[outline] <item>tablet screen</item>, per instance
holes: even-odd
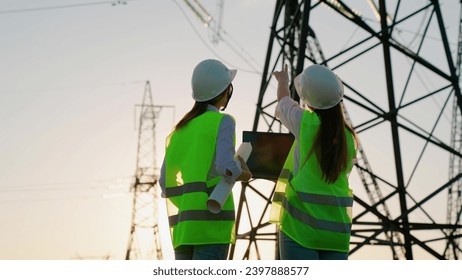
[[[243,142],[250,142],[252,146],[252,152],[247,162],[248,167],[252,173],[252,178],[273,179],[277,179],[281,171],[294,140],[294,136],[289,133],[256,132],[252,131],[243,131]]]

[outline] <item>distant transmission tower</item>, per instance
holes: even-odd
[[[171,106],[154,106],[153,104],[150,84],[147,80],[145,87],[142,105],[136,105],[141,108],[139,123],[139,131],[137,157],[136,177],[131,189],[133,193],[133,200],[132,221],[130,234],[126,256],[127,261],[135,259],[142,260],[156,259],[159,260],[163,259],[159,235],[158,220],[158,209],[157,204],[158,198],[156,184],[158,180],[156,157],[156,149],[155,136],[156,120],[162,108]]]

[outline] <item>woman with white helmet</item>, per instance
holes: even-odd
[[[278,217],[272,217],[272,221],[279,224],[279,245],[281,259],[348,259],[349,246],[352,222],[351,211],[353,200],[352,191],[349,187],[348,178],[356,153],[356,136],[352,128],[345,122],[342,109],[343,83],[330,69],[321,65],[312,65],[308,67],[294,79],[294,86],[303,103],[307,106],[308,110],[303,109],[290,97],[288,72],[286,64],[284,70],[272,73],[278,81],[276,115],[295,137],[296,140],[289,154],[276,186],[276,193],[273,200],[273,212]]]
[[[193,108],[178,122],[173,131],[166,139],[166,150],[159,183],[162,190],[162,196],[166,198],[172,242],[176,260],[201,260],[214,259],[223,260],[227,258],[230,244],[235,243],[235,211],[232,193],[228,198],[219,214],[214,214],[207,210],[206,201],[221,177],[230,182],[250,180],[251,174],[245,162],[240,158],[240,165],[234,161],[235,149],[235,122],[234,117],[218,112],[225,109],[233,93],[233,87],[232,82],[236,74],[236,70],[230,70],[222,62],[212,59],[208,59],[199,63],[195,68],[192,75],[192,96],[195,101]]]

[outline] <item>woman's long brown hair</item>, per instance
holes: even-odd
[[[207,108],[208,104],[213,104],[215,103],[222,98],[225,93],[227,93],[231,85],[230,85],[219,95],[211,100],[203,102],[195,102],[192,109],[187,113],[185,115],[175,126],[175,130],[178,130],[182,128],[188,124],[191,120],[201,115],[207,111]]]
[[[192,109],[187,113],[185,115],[175,126],[175,130],[178,130],[187,125],[187,123],[193,119],[201,115],[207,111],[207,105],[210,103],[206,102],[197,102],[197,100],[194,104]]]
[[[357,138],[353,129],[345,121],[341,102],[339,104],[330,109],[320,110],[315,110],[321,121],[321,125],[314,142],[313,149],[315,152],[323,175],[323,179],[328,183],[332,183],[336,181],[342,172],[347,168],[349,159],[347,140],[345,132],[345,128],[352,133],[355,143],[357,143]]]

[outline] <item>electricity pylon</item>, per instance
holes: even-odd
[[[136,105],[141,108],[139,123],[139,130],[135,181],[131,187],[131,191],[133,195],[132,221],[129,240],[126,255],[126,260],[139,259],[137,260],[163,259],[159,233],[158,218],[158,198],[156,185],[158,181],[158,168],[156,162],[156,121],[162,108],[171,106],[157,106],[153,105],[151,89],[149,81],[147,81],[145,86],[142,105]]]
[[[271,73],[288,63],[291,78],[311,64],[326,64],[342,78],[345,88],[344,106],[349,110],[347,116],[360,138],[359,157],[355,167],[362,190],[356,184],[350,255],[360,254],[366,247],[381,255],[387,254],[394,259],[414,259],[417,251],[422,258],[457,259],[461,252],[461,205],[460,184],[462,173],[460,162],[462,155],[459,142],[461,131],[453,128],[461,124],[457,119],[452,129],[443,121],[449,115],[456,118],[448,104],[453,100],[456,113],[462,112],[462,97],[444,15],[439,1],[360,1],[356,2],[335,0],[277,0],[275,9],[254,122],[253,130],[285,131],[281,124],[274,115],[276,94],[266,95],[272,80]],[[236,250],[237,246],[232,248],[230,257],[234,259],[261,258],[261,251],[271,243],[277,259],[277,229],[267,220],[275,183],[257,179],[243,184],[238,207],[237,230],[238,243],[244,243],[248,246],[240,256]],[[450,159],[450,172],[440,161]],[[298,99],[291,84],[292,98]],[[448,215],[442,211],[449,203]],[[445,194],[448,190],[451,195],[449,199]],[[441,176],[449,173],[449,178]]]
[[[448,189],[447,218],[447,224],[460,224],[462,217],[462,180],[456,180]],[[451,143],[450,147],[459,152],[462,152],[462,115],[456,98],[455,100],[454,98],[452,108],[451,135]],[[459,259],[462,254],[460,250],[461,238],[460,238],[462,231],[459,227],[454,229],[447,229],[448,239],[446,246],[445,257],[448,259]],[[456,68],[458,77],[460,82],[462,62],[462,6],[461,4],[459,15],[459,31],[456,62]],[[451,153],[449,161],[449,178],[452,178],[462,171],[462,158],[452,154]]]

